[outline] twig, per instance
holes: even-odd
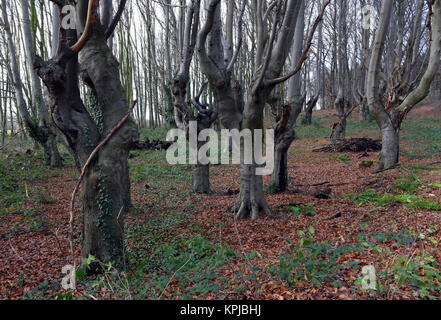
[[[159,301],[163,295],[165,291],[168,287],[171,282],[174,278],[177,273],[185,267],[192,258],[193,256],[193,251],[190,255],[189,259],[178,269],[177,269],[169,280],[167,284],[163,290],[161,294],[158,298]]]
[[[20,258],[20,260],[22,260],[27,266],[28,264],[28,262],[27,262],[21,257],[13,246],[10,240],[9,239],[9,243],[11,248],[18,258]]]
[[[54,232],[51,233],[54,235],[54,236],[57,242],[60,252],[61,253],[63,253],[64,252],[61,245],[60,241],[58,237],[58,229]]]
[[[25,193],[27,198],[29,199],[30,197],[28,191],[27,183],[25,181]]]

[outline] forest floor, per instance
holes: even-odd
[[[235,221],[230,210],[237,196],[239,185],[238,166],[211,166],[212,195],[196,195],[191,193],[192,166],[171,166],[165,162],[165,151],[133,151],[130,161],[133,209],[126,217],[125,257],[127,270],[117,278],[109,274],[86,279],[78,272],[76,291],[61,290],[62,267],[70,263],[67,245],[69,200],[78,174],[65,150],[66,168],[50,170],[44,166],[41,153],[26,153],[27,143],[13,143],[0,156],[0,299],[198,299],[441,299],[441,140],[441,109],[436,117],[430,106],[421,106],[403,125],[401,144],[401,167],[377,174],[359,163],[368,160],[376,161],[378,154],[333,153],[316,153],[311,150],[328,144],[333,115],[326,111],[314,112],[314,125],[304,126],[300,118],[297,132],[299,139],[294,142],[289,152],[289,189],[282,194],[273,194],[268,186],[266,198],[273,214],[256,221]],[[349,120],[347,137],[380,138],[376,122],[359,122],[354,119]],[[374,266],[376,273],[376,290],[362,290],[363,266]],[[80,258],[81,214],[79,210],[75,217],[75,241],[76,253]],[[148,130],[142,132],[144,137],[165,139],[166,130]],[[331,193],[328,199],[316,198],[318,189]],[[263,180],[268,185],[269,176]]]

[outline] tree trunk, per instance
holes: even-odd
[[[266,214],[270,216],[271,212],[264,197],[262,176],[256,174],[257,167],[254,156],[252,156],[253,163],[249,164],[244,161],[246,152],[256,152],[256,130],[263,130],[264,126],[263,120],[264,118],[264,107],[268,97],[273,88],[268,87],[264,87],[259,90],[257,90],[249,97],[244,110],[243,128],[251,131],[253,146],[253,150],[245,150],[243,140],[241,144],[241,174],[240,193],[234,209],[237,210],[236,218],[243,219],[250,216],[253,219],[258,219],[260,210]]]
[[[366,98],[364,97],[363,96],[361,103],[359,107],[359,121],[361,121],[363,122],[368,120],[369,112],[369,111]]]
[[[37,57],[34,66],[47,87],[49,94],[50,108],[54,122],[66,140],[77,165],[80,169],[84,166],[92,151],[101,139],[110,132],[119,121],[125,116],[129,109],[126,98],[126,94],[121,84],[118,63],[107,44],[102,27],[96,19],[85,44],[80,50],[79,59],[85,74],[84,78],[92,89],[100,109],[100,116],[95,122],[87,111],[81,98],[78,86],[78,61],[74,50],[63,45],[67,39],[75,39],[75,32],[60,29],[61,40],[60,51],[53,59],[47,62]],[[114,266],[121,266],[123,249],[122,237],[124,228],[124,217],[130,206],[130,185],[127,161],[129,151],[137,137],[136,123],[130,117],[112,136],[110,140],[102,147],[88,168],[83,180],[82,198],[84,216],[82,257],[86,258],[91,255],[101,262],[114,262]],[[88,1],[79,1],[77,5],[80,20],[84,25]]]
[[[346,123],[346,117],[342,116],[340,116],[338,122],[334,123],[333,128],[332,126],[331,140],[331,144],[335,146],[345,141]]]
[[[379,163],[375,171],[380,171],[392,168],[399,164],[399,135],[400,129],[395,127],[389,118],[382,126],[381,133],[382,131],[382,149],[380,155]]]
[[[54,168],[57,167],[62,167],[63,165],[63,160],[60,155],[58,151],[58,148],[56,142],[56,136],[50,131],[46,131],[47,133],[47,139],[46,143],[42,144],[43,146],[45,162],[46,165]]]
[[[84,196],[84,240],[82,252],[84,258],[91,254],[101,261],[106,262],[110,261],[121,262],[123,245],[122,238],[124,227],[124,217],[130,207],[130,184],[127,159],[132,143],[137,139],[137,131],[135,122],[130,118],[125,123],[100,150],[95,166],[90,171],[85,179]],[[93,32],[81,51],[79,57],[79,61],[86,70],[92,82],[98,102],[102,109],[104,134],[108,132],[122,119],[129,109],[127,104],[126,95],[120,80],[118,63],[107,44],[101,25],[95,22]]]
[[[199,163],[194,166],[193,171],[193,192],[198,193],[203,193],[207,194],[211,192],[210,185],[209,165],[205,165]],[[199,145],[198,148],[199,150]]]
[[[288,157],[288,151],[290,147],[296,136],[295,131],[287,126],[286,130],[283,130],[282,133],[276,133],[275,137],[274,170],[271,176],[271,186],[275,187],[279,193],[285,191],[288,186],[289,179],[288,174],[288,165],[287,161]]]
[[[314,110],[308,108],[305,113],[305,119],[306,125],[311,125],[312,123],[312,111]]]
[[[252,164],[252,165],[241,164],[241,175],[240,192],[239,197],[235,205],[234,211],[237,212],[236,217],[238,219],[244,219],[250,217],[254,220],[259,218],[259,212],[263,211],[267,214],[271,214],[271,212],[264,197],[262,176],[255,175],[256,165]]]
[[[308,125],[312,125],[312,114],[315,107],[318,101],[319,97],[319,93],[320,91],[318,87],[317,89],[317,95],[314,97],[309,101],[308,101],[306,110],[305,115],[306,113],[306,124]]]

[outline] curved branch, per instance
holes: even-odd
[[[202,112],[206,111],[207,108],[208,107],[199,102],[201,101],[199,100],[208,83],[207,79],[201,86],[201,87],[198,94],[195,98],[191,100],[192,104],[195,106],[198,111],[198,112]]]
[[[207,71],[213,69],[215,67],[209,58],[206,49],[206,43],[208,35],[211,31],[213,27],[214,21],[215,12],[217,7],[221,0],[211,0],[211,1],[207,10],[207,16],[205,25],[201,29],[197,37],[197,47],[201,63],[205,65],[210,67],[205,68]]]
[[[182,61],[179,72],[180,74],[184,74],[188,77],[190,67],[194,52],[195,44],[196,46],[197,33],[199,26],[200,4],[200,0],[193,0],[190,6],[189,4],[187,11],[184,34],[184,44],[183,48]]]
[[[416,104],[424,99],[429,92],[431,84],[435,76],[439,69],[440,65],[441,39],[441,0],[439,0],[432,4],[431,11],[431,30],[431,41],[429,63],[425,72],[419,84],[405,99],[397,109],[402,113],[402,118],[404,118],[407,114]]]
[[[270,64],[272,54],[276,37],[277,29],[277,25],[279,24],[280,20],[282,5],[282,1],[279,0],[278,3],[272,28],[267,54],[265,58],[265,60],[259,77],[253,87],[253,93],[255,93],[259,88],[264,81],[265,75],[266,72]]]
[[[83,33],[79,40],[70,49],[76,53],[78,53],[83,47],[87,40],[91,30],[92,26],[94,23],[96,19],[96,12],[95,10],[98,5],[99,1],[100,0],[89,0],[88,9],[87,20],[85,28]]]

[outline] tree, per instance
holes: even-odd
[[[234,53],[231,53],[232,39],[231,21],[228,25],[229,34],[228,36],[229,46],[224,48],[224,40],[222,32],[221,9],[220,0],[211,0],[208,5],[206,22],[199,32],[197,42],[197,48],[200,65],[203,72],[207,78],[213,91],[215,104],[216,104],[221,124],[228,129],[239,129],[242,118],[239,106],[243,103],[243,98],[240,85],[232,80],[233,69],[237,59],[242,42],[242,32],[241,25],[245,7],[246,1],[242,0],[242,7],[238,24],[239,29],[238,44]],[[231,13],[230,10],[229,19],[231,20]],[[208,41],[208,51],[207,48],[207,39]]]
[[[337,144],[345,140],[346,134],[346,125],[347,119],[353,110],[351,103],[351,94],[350,96],[351,89],[349,76],[348,55],[348,38],[347,25],[348,5],[347,0],[340,0],[340,14],[339,12],[340,19],[339,24],[337,52],[338,84],[337,96],[334,102],[334,107],[335,113],[338,117],[338,121],[332,126],[331,143],[333,144]]]
[[[375,37],[369,67],[367,85],[367,96],[369,108],[381,130],[382,136],[382,148],[377,171],[389,169],[398,165],[399,159],[399,133],[402,122],[411,109],[428,95],[432,81],[439,69],[441,48],[441,0],[428,1],[429,9],[429,16],[431,20],[431,39],[429,61],[423,76],[416,86],[417,79],[411,79],[412,74],[411,53],[404,59],[397,58],[395,67],[390,79],[391,84],[384,96],[383,103],[380,99],[379,91],[380,85],[381,59],[385,44],[386,37],[393,11],[393,0],[384,0],[382,5],[379,24]],[[417,34],[411,33],[409,39],[408,52],[413,52],[413,48]],[[399,70],[401,60],[404,60],[403,70]],[[401,53],[397,53],[397,57],[401,57]]]
[[[302,88],[301,73],[297,73],[288,81],[287,98],[287,105],[283,108],[282,112],[276,112],[277,116],[277,123],[275,127],[275,151],[274,170],[271,176],[271,184],[277,191],[281,192],[285,191],[288,185],[288,169],[287,156],[288,150],[296,136],[294,126],[303,108],[305,97],[302,93]],[[303,48],[305,16],[305,1],[302,0],[293,43],[291,50],[291,63],[293,69],[301,58]]]
[[[326,8],[329,4],[329,1],[324,5],[309,34],[305,47],[303,47],[304,19],[305,5],[303,1],[300,5],[298,21],[297,22],[293,44],[291,51],[291,67],[293,71],[287,76],[279,79],[280,81],[289,79],[288,88],[287,104],[283,106],[282,111],[275,126],[275,149],[274,170],[271,176],[271,184],[277,191],[281,192],[285,191],[288,185],[288,175],[287,154],[288,150],[295,138],[294,126],[305,102],[305,96],[301,92],[301,75],[298,73],[307,57],[315,32],[322,20]],[[317,102],[319,95],[319,88],[317,88],[317,94],[308,103],[311,112]]]
[[[187,102],[190,76],[190,68],[194,52],[199,24],[200,0],[190,0],[185,16],[185,23],[181,24],[182,28],[181,62],[179,66],[179,70],[173,78],[172,85],[172,91],[174,99],[174,107],[175,121],[178,128],[187,131],[191,115],[191,110]]]
[[[243,128],[251,130],[253,141],[260,138],[257,134],[258,130],[263,130],[264,126],[263,120],[265,104],[276,86],[283,83],[299,72],[309,50],[314,32],[322,17],[317,20],[302,55],[295,68],[285,76],[280,77],[293,42],[301,1],[288,0],[282,17],[282,1],[278,1],[274,9],[274,14],[270,37],[266,44],[262,41],[257,43],[257,65],[248,91],[248,95],[243,114]],[[270,210],[264,197],[262,176],[256,173],[257,165],[255,156],[252,164],[241,163],[241,182],[239,198],[235,206],[237,213],[236,218],[245,218],[249,216],[253,219],[258,219],[260,210],[270,215]],[[258,1],[258,11],[256,15],[258,31],[257,39],[263,39],[263,35],[258,32],[264,32],[264,26],[263,1]],[[260,60],[259,52],[267,52]],[[243,143],[241,147],[243,154]],[[329,0],[325,6],[329,4]]]
[[[57,53],[50,61],[44,61],[38,56],[33,64],[38,74],[48,88],[50,99],[50,109],[55,124],[67,142],[78,168],[83,168],[92,152],[98,144],[124,117],[129,109],[124,91],[119,77],[118,63],[108,45],[104,30],[96,15],[98,0],[79,0],[75,5],[79,23],[76,30],[59,29],[60,37]],[[82,254],[84,258],[92,255],[102,262],[113,261],[117,264],[121,262],[123,243],[124,217],[130,206],[130,185],[127,162],[128,153],[137,137],[136,125],[132,119],[128,119],[101,148],[85,171],[82,198],[84,216],[83,225],[83,243]],[[78,83],[80,65],[82,80],[91,88],[97,102],[92,114],[88,112],[81,98]],[[56,3],[61,7],[73,2],[61,0]]]
[[[33,42],[30,24],[28,0],[21,0],[22,12],[23,17],[22,23],[26,53],[31,79],[32,96],[29,103],[37,106],[38,114],[33,115],[29,113],[29,109],[33,110],[32,106],[27,106],[24,95],[24,86],[21,75],[18,55],[17,55],[10,24],[6,1],[2,1],[2,17],[8,48],[10,55],[10,64],[8,64],[5,57],[1,56],[0,57],[7,66],[8,75],[10,80],[13,84],[15,91],[15,95],[17,102],[17,108],[24,122],[29,134],[35,141],[43,146],[46,164],[53,167],[58,167],[62,166],[62,160],[59,154],[56,142],[56,136],[50,124],[45,104],[43,98],[40,81],[32,67],[33,58],[35,55],[35,49]]]

